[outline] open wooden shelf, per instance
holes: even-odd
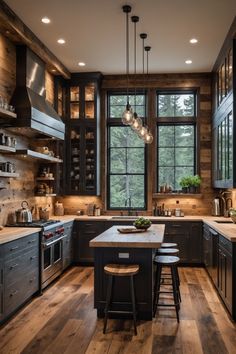
[[[47,193],[45,194],[41,195],[43,194],[35,194],[35,196],[40,197],[53,197],[58,195],[55,193],[53,193],[49,194],[51,193]]]
[[[56,163],[62,163],[63,161],[63,160],[52,156],[41,153],[28,149],[23,149],[21,150],[16,150],[16,155],[21,158],[25,159],[29,159],[33,161],[38,160],[40,160],[45,162]]]
[[[3,118],[14,118],[14,120],[17,116],[16,113],[10,111],[2,108],[0,108],[0,117]]]
[[[56,179],[53,177],[37,177],[36,180],[39,181],[53,181]]]
[[[202,194],[200,193],[155,193],[151,196],[153,196],[153,198],[185,198],[198,198],[198,199],[202,198]]]
[[[6,153],[11,152],[9,153],[16,152],[16,149],[15,148],[3,145],[0,145],[0,152],[2,153]]]
[[[15,177],[15,178],[19,177],[19,173],[12,173],[0,171],[0,177],[7,177],[5,178]]]

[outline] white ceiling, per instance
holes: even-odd
[[[122,6],[128,4],[132,6],[132,15],[140,16],[140,21],[137,25],[137,33],[145,32],[149,35],[145,43],[152,47],[149,57],[149,73],[207,72],[211,70],[231,24],[236,14],[236,0],[131,0],[127,2],[123,0],[44,0],[37,1],[26,0],[4,0],[22,20],[57,57],[71,72],[100,71],[105,74],[120,74],[125,73],[125,15],[122,10]],[[142,72],[142,46],[141,39],[137,39],[137,72]],[[130,27],[130,47],[132,57],[133,52],[133,23]],[[51,23],[47,25],[43,24],[40,19],[45,16],[51,18]],[[189,39],[196,37],[200,42],[194,46],[189,43]],[[64,38],[67,42],[61,46],[57,42],[57,38]],[[82,68],[76,64],[80,61],[84,61],[87,65]],[[184,64],[186,59],[192,59],[193,63],[189,65]],[[130,70],[133,71],[133,61],[131,57]]]

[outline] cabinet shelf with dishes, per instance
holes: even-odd
[[[100,141],[99,137],[100,119],[100,102],[99,91],[101,79],[101,74],[97,73],[81,74],[77,73],[71,75],[70,81],[64,84],[66,89],[65,100],[65,114],[64,121],[66,125],[65,163],[64,166],[64,193],[67,195],[100,195],[100,169],[99,164],[100,158],[99,154],[100,150],[97,145]]]
[[[5,119],[7,118],[16,119],[17,117],[16,113],[13,112],[5,109],[1,107],[0,110],[0,122],[4,124],[4,120],[3,122],[2,118]]]

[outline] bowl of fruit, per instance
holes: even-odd
[[[234,224],[235,222],[236,224],[236,209],[234,208],[230,208],[229,213],[231,218]]]
[[[139,217],[141,218],[136,219],[134,223],[133,224],[137,229],[141,229],[146,230],[150,227],[152,223],[151,222],[149,219],[143,217]]]

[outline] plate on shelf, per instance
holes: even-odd
[[[145,229],[138,229],[131,227],[133,228],[118,228],[117,230],[121,233],[125,234],[130,233],[140,233],[148,231]]]

